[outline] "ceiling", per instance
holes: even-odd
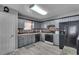
[[[5,4],[3,5],[8,6],[12,8],[17,10],[18,11],[22,14],[26,16],[28,16],[32,19],[38,21],[43,21],[47,20],[54,19],[62,17],[74,15],[79,14],[79,4],[38,4],[39,7],[47,11],[49,13],[46,15],[41,15],[31,10],[29,7],[31,4]]]

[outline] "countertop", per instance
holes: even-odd
[[[52,33],[24,33],[22,34],[17,34],[20,35],[30,35],[41,34],[54,34]]]

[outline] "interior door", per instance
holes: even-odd
[[[6,54],[11,52],[15,50],[15,22],[16,24],[15,19],[16,19],[15,15],[13,15],[6,13],[2,13],[1,11],[0,16],[0,54]]]

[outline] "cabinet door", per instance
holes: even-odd
[[[19,36],[18,39],[18,46],[19,48],[24,46],[24,36]]]
[[[24,35],[24,45],[27,45],[27,35]]]
[[[32,35],[28,35],[30,36],[29,39],[29,44],[33,43],[32,42],[32,38],[33,39],[32,37],[31,39]]]
[[[15,50],[15,30],[16,32],[15,26],[15,22],[16,24],[15,19],[17,19],[15,15],[10,14],[6,13],[1,13],[0,11],[0,54],[6,54]]]
[[[30,35],[27,35],[27,44],[30,44]]]

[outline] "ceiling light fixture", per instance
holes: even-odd
[[[38,6],[33,4],[33,5],[30,6],[30,9],[42,15],[46,15],[48,13],[46,11],[42,9]]]

